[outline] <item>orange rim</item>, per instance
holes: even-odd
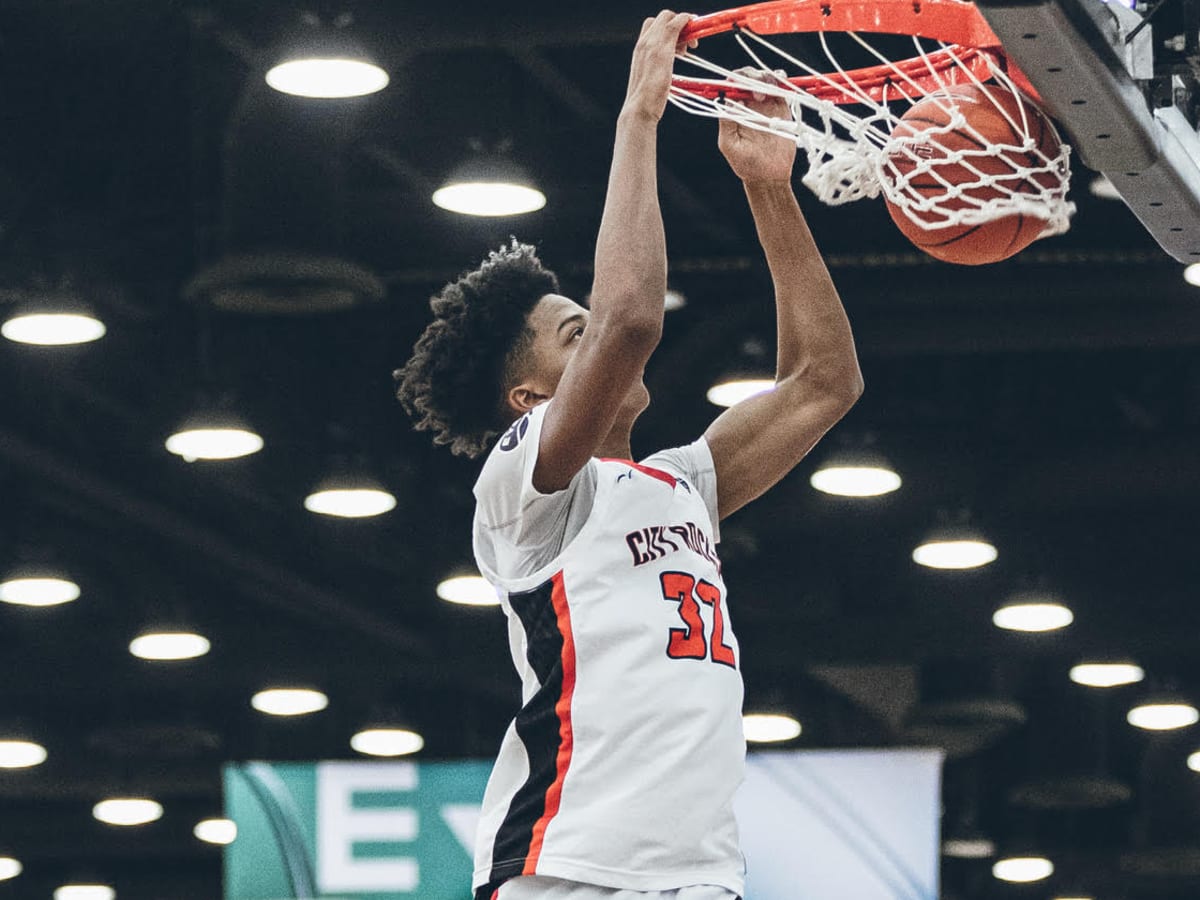
[[[956,46],[920,57],[826,76],[799,76],[788,79],[795,87],[819,98],[842,104],[861,102],[858,96],[845,90],[855,85],[875,102],[883,102],[885,96],[909,96],[915,92],[930,93],[943,85],[964,80],[965,75],[955,57],[977,78],[987,78],[991,64],[999,64],[1023,91],[1037,101],[1038,97],[1027,78],[1005,58],[1000,41],[973,4],[955,0],[774,0],[696,17],[683,29],[681,40],[701,39],[743,29],[759,34],[863,31],[869,33],[909,35],[941,41]],[[711,99],[749,100],[749,91],[721,82],[676,76],[672,82],[677,89]],[[913,82],[896,78],[897,68]]]

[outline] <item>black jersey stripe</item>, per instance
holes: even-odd
[[[513,727],[524,746],[529,764],[529,775],[515,794],[495,837],[488,887],[494,888],[507,879],[521,875],[530,851],[534,827],[545,811],[547,794],[557,775],[557,759],[562,738],[556,708],[563,691],[563,641],[553,604],[554,579],[550,579],[533,590],[509,594],[509,603],[522,624],[526,637],[526,657],[541,686],[516,716]]]

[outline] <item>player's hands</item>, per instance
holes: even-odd
[[[655,17],[644,21],[632,58],[628,87],[623,112],[628,112],[654,122],[660,120],[665,110],[676,51],[683,49],[680,44],[680,32],[692,18],[692,14],[664,10]],[[688,46],[695,46],[697,42],[691,41]]]
[[[790,181],[797,148],[794,141],[771,133],[749,128],[731,120],[723,119],[719,122],[718,147],[735,173],[745,182]],[[745,104],[751,109],[773,118],[792,119],[787,102],[781,98],[755,92]],[[768,74],[752,67],[738,69],[738,73],[770,83],[771,78]]]

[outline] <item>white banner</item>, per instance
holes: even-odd
[[[885,751],[761,752],[748,755],[746,780],[735,800],[747,866],[746,900],[938,900],[940,779],[942,756],[938,751]]]

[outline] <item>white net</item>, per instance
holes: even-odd
[[[820,71],[757,33],[741,28],[732,35],[752,64],[734,71],[688,51],[678,59],[715,77],[675,77],[669,101],[690,114],[727,119],[794,140],[807,157],[808,167],[802,182],[826,204],[837,205],[882,195],[911,220],[927,230],[976,225],[1018,213],[1045,221],[1042,237],[1066,231],[1075,206],[1068,200],[1070,147],[1062,142],[1052,122],[1020,94],[996,53],[913,37],[913,58],[895,63],[856,32],[841,33],[879,64],[868,69],[848,70],[840,64],[824,31],[815,36],[830,66]],[[787,101],[791,118],[774,118],[752,109],[744,99],[748,91]],[[902,122],[901,117],[917,103],[925,103],[918,126]],[[962,94],[971,93],[970,117],[963,112]],[[981,101],[994,109],[981,117],[977,106]],[[990,122],[986,135],[971,123]]]

